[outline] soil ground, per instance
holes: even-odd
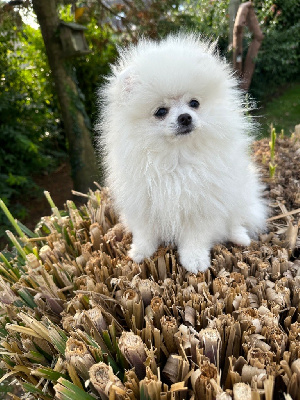
[[[73,184],[71,176],[71,168],[69,162],[65,162],[51,173],[47,175],[36,176],[34,179],[38,186],[49,192],[55,204],[59,209],[63,209],[65,201],[72,199],[72,194]],[[28,214],[23,222],[29,229],[33,230],[35,226],[43,216],[51,215],[51,208],[44,195],[35,198],[22,201],[22,203],[28,211]]]

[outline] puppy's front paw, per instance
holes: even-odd
[[[128,255],[133,261],[137,263],[141,263],[145,258],[148,258],[154,253],[155,249],[145,246],[138,246],[133,243],[131,246],[131,248],[128,253]]]
[[[238,226],[234,228],[233,227],[230,237],[230,241],[238,245],[247,246],[248,246],[251,244],[251,240],[247,232],[246,228],[245,228],[242,226]]]
[[[180,257],[181,265],[188,271],[195,274],[206,271],[209,268],[210,264],[210,260],[209,251],[205,250],[197,250],[188,249],[180,251]]]

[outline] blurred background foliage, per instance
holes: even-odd
[[[34,176],[45,171],[50,172],[59,166],[66,158],[67,148],[62,121],[40,30],[33,27],[29,23],[32,12],[30,0],[26,0],[21,6],[9,7],[7,1],[0,1],[0,21],[1,27],[0,44],[0,195],[16,218],[23,219],[27,210],[21,205],[20,198],[40,195],[41,190],[35,183]],[[229,0],[205,0],[201,1],[189,0],[152,0],[100,1],[87,0],[79,2],[66,0],[58,4],[58,12],[61,19],[82,24],[87,28],[85,35],[91,50],[89,54],[72,59],[72,63],[83,97],[86,110],[94,124],[96,116],[96,90],[110,70],[110,65],[117,57],[117,46],[135,42],[142,36],[154,38],[160,38],[171,32],[180,30],[201,32],[206,36],[217,40],[221,53],[226,57],[231,57],[228,51],[229,19],[228,10]],[[263,114],[263,106],[292,82],[299,80],[300,6],[298,0],[270,0],[262,1],[253,1],[265,37],[257,57],[255,71],[249,93],[261,104],[260,114]],[[5,232],[7,220],[0,212],[0,237]],[[246,49],[252,37],[246,33],[244,41]],[[299,110],[299,100],[293,100],[295,107]]]
[[[17,15],[12,16],[3,13],[1,17],[0,52],[0,181],[0,196],[8,206],[12,208],[16,218],[23,219],[27,210],[14,200],[21,196],[37,196],[40,191],[33,179],[33,175],[45,170],[50,170],[56,167],[65,156],[65,141],[51,81],[49,77],[49,71],[40,32],[21,22]],[[0,212],[0,235],[4,233],[6,223],[4,216]]]
[[[262,1],[254,0],[254,6],[264,34],[264,39],[256,61],[255,73],[253,77],[250,92],[259,100],[268,101],[276,92],[281,90],[283,85],[287,84],[299,79],[300,65],[300,4],[298,0],[273,0]]]

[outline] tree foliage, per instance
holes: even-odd
[[[0,92],[0,196],[13,211],[17,218],[25,217],[26,211],[19,200],[26,195],[38,195],[38,189],[32,176],[55,167],[59,159],[64,156],[64,141],[57,109],[52,106],[57,102],[53,100],[52,88],[48,78],[49,73],[44,54],[40,33],[28,26],[17,25],[13,15],[1,15],[2,28],[0,38],[0,71],[1,75]],[[5,218],[1,212],[0,217],[1,228],[0,236],[5,228]]]
[[[300,4],[298,0],[269,0],[265,1],[255,0],[254,4],[263,32],[265,36],[256,61],[255,73],[253,79],[251,89],[254,96],[261,99],[271,97],[280,86],[293,81],[299,79],[300,71]]]

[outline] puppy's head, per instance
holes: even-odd
[[[193,36],[172,36],[158,43],[142,41],[137,46],[123,52],[108,86],[108,102],[113,105],[112,112],[121,115],[125,125],[134,127],[131,133],[141,136],[165,138],[182,141],[189,137],[222,134],[226,123],[230,123],[229,111],[237,104],[236,82],[226,64],[215,55],[213,46]]]
[[[184,95],[172,98],[165,98],[160,102],[158,102],[159,106],[154,110],[152,108],[152,114],[149,119],[155,127],[157,131],[166,136],[172,137],[188,135],[201,126],[201,120],[199,115],[200,109],[200,100],[194,97],[192,98],[188,95]]]

